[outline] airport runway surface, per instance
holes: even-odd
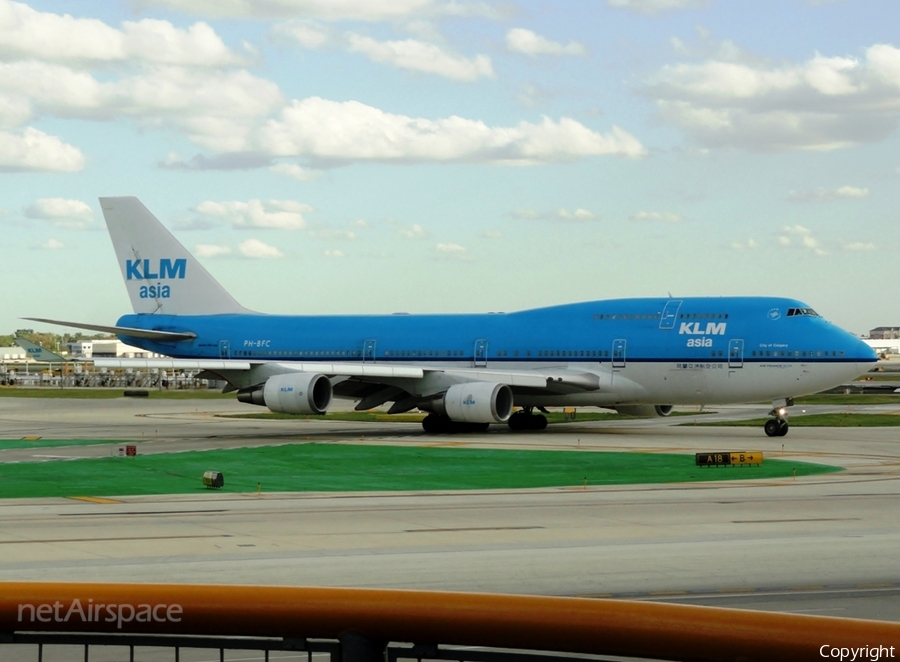
[[[131,497],[93,502],[70,499],[0,500],[0,579],[224,583],[349,586],[629,597],[900,621],[900,452],[897,428],[793,428],[788,437],[769,439],[760,429],[674,426],[685,418],[570,424],[539,433],[513,434],[501,426],[483,435],[427,436],[417,424],[266,421],[215,417],[215,413],[248,411],[231,401],[35,400],[1,398],[0,439],[37,435],[47,438],[108,438],[137,441],[140,454],[296,442],[466,445],[487,447],[662,451],[761,450],[769,456],[847,466],[847,471],[804,479],[501,491],[356,494],[204,494],[173,497]],[[84,446],[50,451],[55,455],[109,455],[109,447]],[[0,451],[0,461],[41,461],[34,449]],[[750,417],[766,414],[763,407],[718,409],[725,415]]]

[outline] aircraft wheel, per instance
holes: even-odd
[[[436,434],[449,431],[451,422],[448,417],[433,413],[429,413],[422,421],[423,430],[428,433]]]
[[[787,434],[789,429],[789,425],[787,421],[781,420],[777,422],[779,422],[779,427],[778,436],[784,437]]]
[[[781,426],[778,420],[774,419],[769,419],[764,425],[764,430],[767,436],[772,437],[781,436]],[[785,425],[785,431],[787,426]]]
[[[544,415],[538,414],[531,414],[523,412],[518,412],[509,418],[507,423],[511,430],[517,431],[528,430],[542,430],[546,428],[547,424],[547,419]]]

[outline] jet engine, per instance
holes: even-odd
[[[629,405],[627,406],[619,406],[614,408],[618,414],[642,417],[655,417],[657,416],[664,417],[669,415],[673,409],[673,405]]]
[[[323,414],[329,406],[332,398],[332,385],[329,379],[321,374],[301,372],[271,376],[264,384],[238,391],[237,399],[245,403],[266,406],[273,412],[295,414]]]
[[[513,395],[508,385],[488,382],[471,382],[451,386],[442,397],[431,404],[435,413],[445,415],[454,421],[477,423],[497,423],[507,421],[512,413]]]

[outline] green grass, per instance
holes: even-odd
[[[794,399],[795,405],[830,405],[853,404],[896,404],[900,407],[900,394],[846,394],[819,394],[800,397]]]
[[[790,427],[881,427],[900,426],[900,415],[886,414],[867,414],[837,413],[835,414],[822,414],[794,415],[789,418]],[[721,421],[713,423],[691,423],[685,425],[753,427],[764,425],[767,419],[760,418],[758,419],[731,421]]]
[[[87,496],[198,493],[206,491],[200,480],[205,470],[217,470],[225,475],[225,492],[256,492],[258,482],[264,491],[320,491],[447,490],[529,488],[568,486],[605,485],[790,477],[793,471],[803,476],[837,471],[841,468],[798,462],[766,459],[760,467],[696,468],[693,455],[559,451],[490,450],[486,449],[314,444],[305,443],[273,447],[95,459],[0,465],[0,498]]]
[[[137,387],[95,388],[85,388],[81,387],[64,389],[48,387],[40,388],[24,388],[4,386],[0,386],[0,397],[45,398],[98,399],[108,399],[124,397],[124,390],[147,390],[149,399],[236,399],[235,393],[224,394],[215,390],[173,390],[143,389]]]
[[[71,446],[99,445],[104,444],[133,444],[134,442],[115,440],[76,439],[72,440],[60,439],[31,439],[0,439],[0,450],[22,448],[47,448]]]

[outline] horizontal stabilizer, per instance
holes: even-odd
[[[96,368],[123,369],[143,369],[156,370],[160,369],[173,370],[206,370],[210,371],[227,370],[250,370],[251,364],[245,361],[214,359],[184,359],[164,358],[142,359],[126,359],[98,358],[93,361]]]
[[[44,318],[22,318],[27,320],[52,324],[118,335],[162,341],[179,341],[192,340],[197,337],[195,333],[189,332],[175,332],[127,327],[98,325],[48,319]]]

